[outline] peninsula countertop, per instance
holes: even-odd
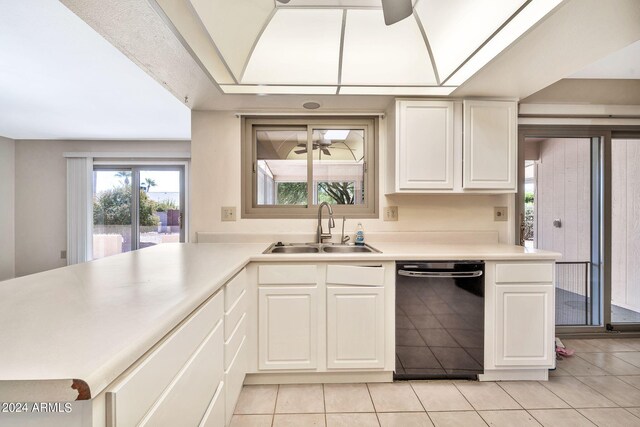
[[[558,253],[528,249],[514,245],[485,244],[370,243],[383,253],[358,254],[262,254],[269,244],[261,243],[207,243],[167,244],[0,282],[0,376],[0,398],[12,390],[26,389],[15,385],[48,381],[49,387],[39,387],[53,400],[87,399],[97,395],[249,262],[401,260],[552,260],[561,257]]]

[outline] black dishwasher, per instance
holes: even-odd
[[[398,261],[396,265],[396,365],[394,379],[400,380],[423,379],[477,379],[477,375],[483,373],[484,341],[484,263],[480,261]]]

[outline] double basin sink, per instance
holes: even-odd
[[[325,243],[321,244],[315,243],[285,243],[279,242],[271,245],[264,253],[267,254],[300,254],[323,253],[379,253],[379,251],[369,245],[357,246],[353,244],[337,244]]]

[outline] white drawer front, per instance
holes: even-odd
[[[223,377],[223,372],[220,354],[220,349],[223,343],[223,330],[221,322],[216,329],[209,335],[196,352],[180,372],[177,378],[173,381],[142,422],[140,426],[197,426],[202,419]]]
[[[225,370],[228,369],[237,353],[240,346],[244,339],[246,332],[246,317],[247,316],[243,315],[236,328],[232,333],[230,337],[226,341],[224,347]]]
[[[225,392],[224,381],[220,381],[218,388],[207,409],[204,416],[199,425],[199,427],[219,427],[225,425]]]
[[[235,329],[238,323],[242,317],[246,312],[246,291],[244,291],[240,296],[236,302],[225,314],[225,340],[228,340],[232,333]]]
[[[315,284],[317,281],[317,267],[314,265],[264,265],[259,266],[258,275],[258,280],[259,284],[263,285],[296,284],[300,285],[305,284]]]
[[[222,339],[223,335],[222,319],[224,315],[224,299],[223,292],[218,292],[160,345],[135,368],[106,393],[107,407],[107,424],[114,426],[125,426],[136,425],[168,386],[190,357],[211,331],[217,323]]]
[[[554,273],[553,268],[554,263],[511,263],[507,264],[496,264],[496,283],[548,283],[553,282]]]
[[[338,284],[364,286],[380,286],[384,285],[384,278],[385,268],[381,266],[359,266],[337,265],[327,265],[327,284]]]
[[[227,425],[229,424],[232,416],[239,396],[241,392],[247,369],[246,341],[243,341],[236,356],[225,373],[226,403],[226,419]]]
[[[225,310],[227,311],[231,308],[238,298],[246,288],[247,280],[247,276],[246,269],[243,269],[231,280],[226,284],[225,289]]]

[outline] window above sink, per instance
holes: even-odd
[[[244,118],[243,159],[243,177],[242,218],[314,218],[321,203],[326,202],[332,205],[335,215],[363,218],[377,218],[376,145],[376,118],[340,118],[320,119],[298,118]]]

